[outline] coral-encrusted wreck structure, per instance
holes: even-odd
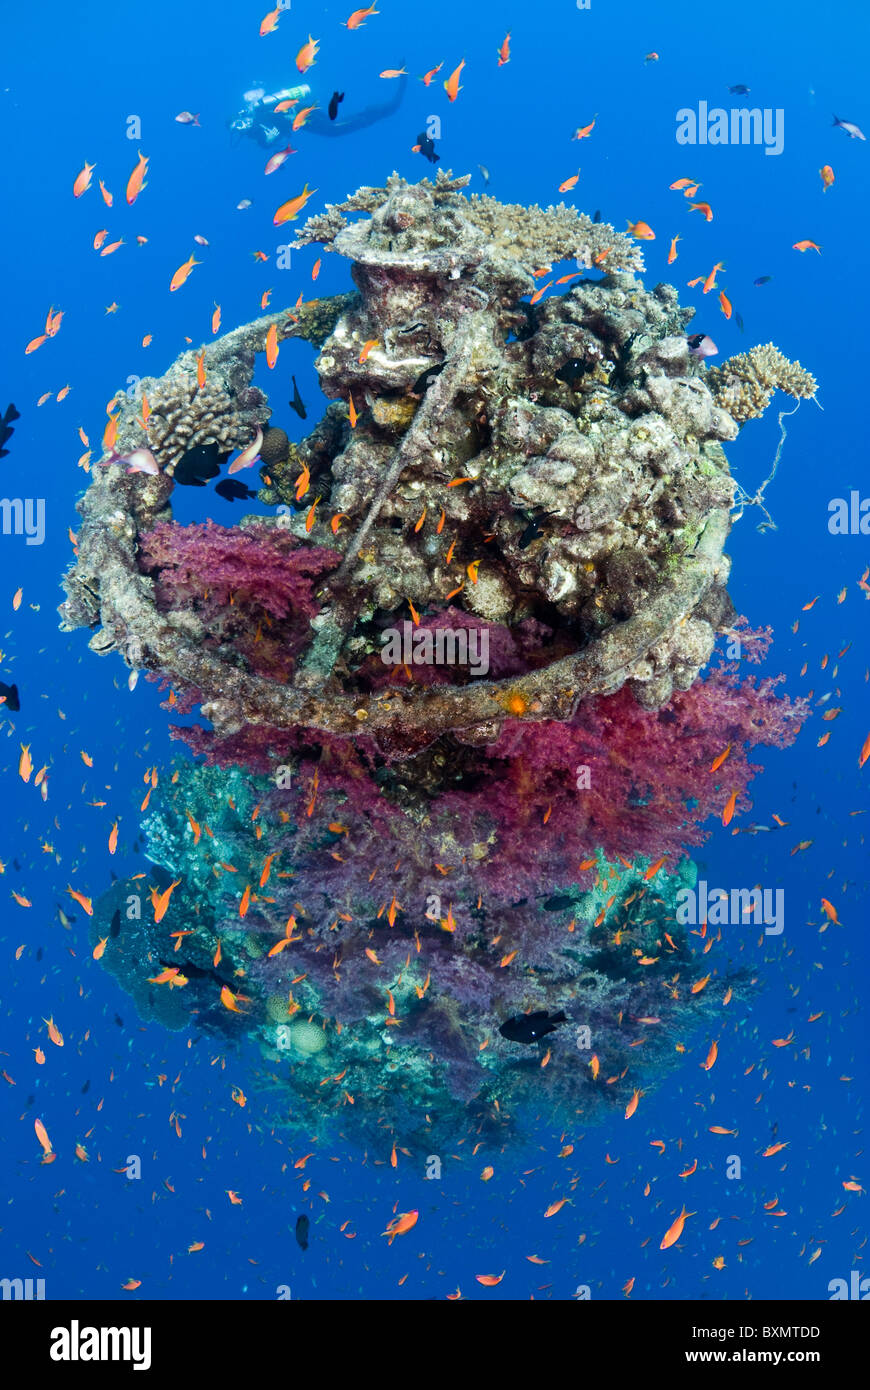
[[[701,840],[700,823],[750,780],[749,746],[792,741],[805,711],[726,668],[700,680],[719,633],[742,636],[726,591],[729,516],[736,490],[723,447],[779,387],[800,398],[816,391],[812,377],[769,347],[710,371],[689,351],[687,310],[671,286],[643,287],[641,252],[630,239],[571,210],[512,207],[461,192],[468,179],[439,176],[412,186],[397,175],[310,219],[297,238],[348,258],[356,292],[266,316],[182,357],[133,402],[119,394],[113,446],[82,501],[76,561],[66,578],[63,626],[95,628],[91,644],[165,680],[174,708],[199,706],[212,727],[177,730],[210,764],[235,765],[232,810],[223,807],[211,768],[186,770],[183,793],[148,826],[151,858],[185,882],[174,902],[197,901],[198,931],[184,940],[199,1023],[258,1031],[266,1052],[315,1078],[305,1095],[324,1106],[323,1069],[350,1068],[372,1125],[419,1133],[422,1113],[447,1121],[460,1103],[503,1118],[511,1097],[540,1090],[540,1069],[496,1032],[506,1015],[546,1005],[596,1027],[610,1086],[579,1067],[569,1028],[552,1036],[548,1083],[562,1108],[622,1096],[640,1063],[628,1049],[632,1015],[683,1025],[708,1003],[692,992],[691,944],[674,924],[674,885],[656,894],[636,865],[669,854],[672,875],[684,845]],[[261,502],[281,509],[230,528],[173,523],[170,497],[193,450],[213,449],[219,463],[260,436]],[[257,354],[299,336],[314,344],[327,410],[307,438],[292,444],[253,378]],[[407,626],[413,651],[432,652],[441,629],[487,639],[486,667],[385,660],[386,637]],[[143,1004],[142,959],[164,953],[160,928],[137,926],[135,950],[116,944],[116,974],[135,976]],[[240,1025],[218,1002],[219,988],[244,973],[250,1012]],[[565,259],[579,267],[563,292],[542,278]],[[150,448],[157,472],[128,471],[130,455]],[[726,783],[709,772],[715,754],[731,742]],[[292,1028],[304,1020],[327,1031],[329,1046]],[[246,801],[258,807],[257,833],[237,820]],[[400,1104],[386,1074],[400,1066],[405,1077]],[[215,868],[224,856],[240,870],[237,882]],[[214,842],[192,830],[202,814]]]

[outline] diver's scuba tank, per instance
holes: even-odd
[[[259,139],[254,128],[257,123],[264,134],[266,143],[270,143],[279,137],[280,128],[261,124],[259,117],[275,117],[274,107],[284,101],[293,102],[294,108],[311,96],[311,87],[307,84],[302,84],[289,88],[281,89],[273,93],[267,93],[263,86],[256,84],[243,94],[244,105],[237,114],[228,124],[231,132],[238,135],[253,134]],[[292,107],[288,112],[278,113],[292,123],[295,113]]]
[[[309,85],[304,83],[293,87],[283,89],[273,94],[260,93],[260,105],[272,107],[284,101],[292,101],[297,104],[302,102],[311,95],[311,89]],[[289,112],[282,114],[292,115]]]

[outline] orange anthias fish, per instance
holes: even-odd
[[[824,896],[821,900],[821,906],[829,920],[835,924],[839,925],[837,910]]]
[[[154,911],[154,919],[155,923],[160,923],[165,915],[169,905],[169,901],[174,888],[180,884],[181,880],[175,880],[170,884],[168,888],[161,893],[154,886],[151,890],[151,900]]]
[[[393,79],[407,75],[406,69],[404,67],[401,69],[387,69],[382,71],[379,75],[381,79]]]
[[[228,474],[232,475],[252,465],[259,456],[259,451],[263,441],[263,433],[261,428],[258,424],[256,435],[249,445],[229,464]]]
[[[19,775],[23,781],[28,782],[32,773],[33,765],[29,750],[30,745],[21,745],[21,752],[18,769]]]
[[[722,822],[723,826],[727,826],[733,817],[735,811],[738,792],[735,788],[730,795],[723,810],[722,817]]]
[[[451,75],[444,83],[444,87],[451,102],[456,100],[460,90],[459,80],[466,61],[464,58]]]
[[[698,211],[702,213],[709,224],[713,219],[713,212],[709,203],[703,202],[690,204],[689,211]]]
[[[155,984],[169,984],[178,983],[183,984],[187,982],[181,975],[178,967],[167,967],[155,977],[148,977],[148,982]]]
[[[308,41],[299,51],[296,57],[296,65],[299,72],[303,75],[314,63],[319,50],[319,41],[312,39],[309,33]]]
[[[264,174],[269,175],[276,171],[291,155],[298,152],[289,145],[285,148],[270,157],[265,166]]]
[[[93,908],[91,900],[77,890],[72,889],[68,884],[67,891],[89,916],[93,916]]]
[[[43,1020],[47,1026],[49,1038],[57,1047],[64,1047],[64,1041],[62,1035],[54,1023],[53,1016]]]
[[[559,1212],[562,1208],[570,1199],[563,1198],[549,1205],[544,1214],[545,1219],[553,1216]]]
[[[543,285],[531,295],[529,302],[530,306],[538,303],[548,289],[555,283],[551,281]]]
[[[488,1287],[493,1287],[499,1284],[505,1276],[506,1270],[499,1275],[476,1275],[475,1278],[481,1284]]]
[[[793,244],[792,249],[796,249],[803,253],[810,249],[814,249],[821,255],[821,247],[813,241],[808,239],[804,239]]]
[[[301,109],[295,116],[292,125],[292,131],[296,132],[304,126],[309,116],[316,108],[316,104]]]
[[[396,1236],[405,1234],[417,1224],[419,1214],[418,1210],[413,1210],[393,1218],[388,1224],[387,1230],[381,1234],[389,1237],[389,1242],[391,1246]]]
[[[680,1238],[682,1234],[685,1221],[688,1217],[695,1215],[696,1213],[688,1212],[684,1206],[683,1207],[680,1214],[668,1229],[662,1239],[660,1245],[660,1249],[664,1250],[676,1243]]]
[[[259,27],[259,35],[263,36],[275,31],[281,14],[281,7],[280,5],[264,16]]]
[[[46,1156],[53,1152],[50,1140],[45,1127],[41,1119],[37,1118],[34,1121],[34,1126],[35,1132],[43,1151]]]
[[[510,61],[510,44],[511,34],[509,31],[504,39],[500,49],[498,51],[498,66],[502,66],[506,64]]]
[[[730,319],[732,315],[732,304],[726,295],[724,290],[720,290],[719,299],[721,309],[727,320]]]
[[[711,765],[710,770],[711,773],[717,771],[724,763],[729,756],[733,745],[729,743],[723,752],[716,757]]]
[[[575,187],[579,178],[579,170],[578,173],[564,181],[559,187],[558,192],[564,192],[569,191]]]
[[[238,1001],[241,1000],[247,1002],[246,997],[240,994],[235,996],[225,984],[221,989],[220,996],[221,1001],[226,1008],[233,1012],[240,1013],[244,1012],[238,1006]]]
[[[379,340],[375,339],[371,339],[366,341],[359,355],[358,360],[360,365],[364,364],[373,348],[378,346]]]
[[[597,112],[596,115],[590,123],[582,128],[578,128],[572,139],[580,140],[584,138],[589,138],[596,122],[597,116]]]
[[[709,274],[704,281],[703,293],[707,295],[715,286],[715,277],[717,272],[725,268],[723,263],[716,263]]]
[[[144,181],[149,161],[140,151],[138,157],[138,161],[128,180],[126,188],[126,200],[128,204],[132,205],[143,188],[147,186]]]
[[[825,165],[818,171],[823,184],[823,191],[827,191],[830,186],[834,183],[835,179],[834,171],[830,165]]]
[[[195,266],[201,264],[192,256],[178,268],[173,275],[170,284],[170,291],[174,292],[185,283]]]
[[[269,369],[273,369],[278,359],[279,349],[277,335],[277,323],[272,323],[269,328],[266,339],[266,358]]]
[[[362,26],[366,18],[379,13],[376,9],[374,3],[367,7],[355,10],[349,17],[347,21],[343,22],[345,27],[349,30],[354,30]]]
[[[302,193],[282,204],[276,212],[273,218],[273,225],[281,225],[290,220],[294,220],[305,205],[317,190],[309,190],[306,182]]]
[[[629,220],[627,226],[628,234],[638,239],[643,239],[648,240],[655,239],[655,233],[647,223],[643,221],[638,221],[632,224]]]
[[[678,255],[676,247],[677,242],[682,238],[678,234],[672,239],[667,258],[668,265],[674,262]]]
[[[77,176],[74,182],[73,189],[74,196],[78,198],[91,186],[92,178],[92,172],[96,165],[85,162],[84,167]]]
[[[718,1043],[714,1040],[711,1044],[708,1054],[704,1062],[700,1064],[707,1071],[711,1070],[717,1059],[718,1053]]]
[[[648,867],[644,874],[644,877],[647,881],[654,877],[666,862],[668,857],[667,854]]]

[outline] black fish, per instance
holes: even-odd
[[[86,1094],[90,1087],[90,1081],[88,1078],[81,1088],[81,1094]]]
[[[444,363],[427,368],[414,383],[412,390],[413,394],[418,395],[424,394],[433,381],[444,369]]]
[[[0,419],[0,446],[6,443],[8,439],[10,439],[15,430],[11,427],[11,422],[20,418],[20,414],[17,410],[14,404],[10,404],[5,413]],[[7,456],[10,450],[0,447],[0,453],[0,458]]]
[[[596,209],[592,220],[594,224],[600,223],[601,217],[601,213],[600,209]]]
[[[749,94],[750,88],[743,84],[737,84],[728,88],[729,93],[733,94],[742,95]]]
[[[295,1228],[295,1237],[298,1244],[303,1251],[308,1249],[308,1236],[310,1225],[309,1217],[304,1214],[298,1217]]]
[[[573,388],[573,383],[587,370],[585,360],[575,358],[568,361],[555,373],[555,377]]]
[[[253,499],[257,497],[257,492],[246,485],[234,479],[227,478],[218,483],[215,488],[216,493],[228,501]]]
[[[568,895],[555,895],[547,899],[543,905],[544,911],[559,911],[576,906],[576,899]]]
[[[417,138],[416,147],[417,151],[432,164],[439,161],[440,157],[435,151],[434,141],[426,132],[422,132]]]
[[[345,94],[334,91],[328,106],[328,115],[330,120],[333,121],[337,118],[339,104],[344,100]]]
[[[119,936],[121,928],[121,922],[120,909],[116,909],[112,917],[108,934],[111,939],[115,939]]]
[[[11,712],[18,712],[20,708],[19,694],[17,686],[14,684],[10,685],[0,681],[0,693],[5,699],[5,708]]]
[[[773,277],[770,275],[762,275],[753,282],[754,286],[761,286],[771,281]]]
[[[36,954],[36,958],[37,962],[41,961],[43,957],[43,948],[40,946],[37,950]]]
[[[514,1015],[499,1027],[499,1033],[509,1040],[525,1044],[533,1044],[555,1030],[558,1025],[568,1021],[564,1011],[551,1015],[544,1009],[527,1014]]]
[[[179,484],[201,487],[205,486],[206,481],[217,476],[220,470],[220,465],[227,454],[221,451],[217,443],[207,445],[197,446],[187,451],[176,465],[173,477],[174,481]]]
[[[115,1013],[114,1018],[114,1022],[121,1028],[125,1027],[123,1021],[119,1014]]]
[[[520,549],[525,549],[544,534],[541,528],[541,523],[549,516],[557,514],[554,512],[543,512],[535,516],[534,515],[520,537],[518,544]],[[566,899],[566,902],[573,902],[573,899]]]
[[[294,389],[293,399],[288,403],[291,407],[303,420],[307,418],[307,411],[298,389],[295,376],[291,377]]]

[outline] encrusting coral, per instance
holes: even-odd
[[[572,1030],[554,1036],[546,1079],[555,1103],[573,1110],[623,1100],[639,1066],[636,1019],[662,1025],[643,1037],[647,1066],[662,1064],[668,1036],[711,1006],[691,990],[693,942],[674,925],[675,891],[692,873],[683,853],[734,791],[745,810],[751,746],[791,743],[808,711],[724,667],[701,679],[719,633],[752,648],[759,640],[734,623],[724,551],[736,490],[723,447],[779,388],[811,396],[815,381],[768,345],[709,370],[692,355],[685,331],[691,316],[670,285],[642,286],[642,253],[632,240],[571,210],[515,207],[462,193],[467,180],[439,172],[435,182],[391,179],[309,219],[297,237],[349,259],[356,292],[267,315],[192,353],[118,403],[115,443],[78,506],[83,518],[61,612],[64,627],[91,627],[94,651],[114,650],[170,687],[169,707],[184,714],[198,704],[211,725],[174,730],[212,766],[186,767],[147,825],[150,857],[180,882],[170,910],[197,919],[176,964],[186,983],[172,988],[174,1020],[183,994],[201,1027],[254,1032],[271,1061],[290,1064],[305,1104],[343,1112],[350,1093],[358,1127],[424,1135],[423,1113],[449,1128],[468,1101],[498,1129],[507,1107],[541,1092],[540,1058],[498,1035],[497,1023],[524,1008],[563,1008],[573,1024],[592,1026],[604,1081],[579,1064]],[[226,527],[172,522],[175,465],[194,444],[246,449],[262,430],[260,501],[281,511]],[[312,341],[327,409],[304,440],[290,443],[253,376],[257,355],[296,336]],[[116,971],[153,1014],[160,1007],[142,962],[166,949],[153,928],[137,927],[116,946]],[[433,656],[446,633],[487,651],[479,666]],[[561,295],[541,280],[565,257],[579,266]],[[126,457],[148,447],[158,473],[125,470]],[[239,1017],[219,1001],[224,986],[250,1001]],[[726,742],[730,749],[726,783],[710,767]],[[669,869],[650,887],[647,866],[666,854]],[[95,931],[116,901],[101,903]]]

